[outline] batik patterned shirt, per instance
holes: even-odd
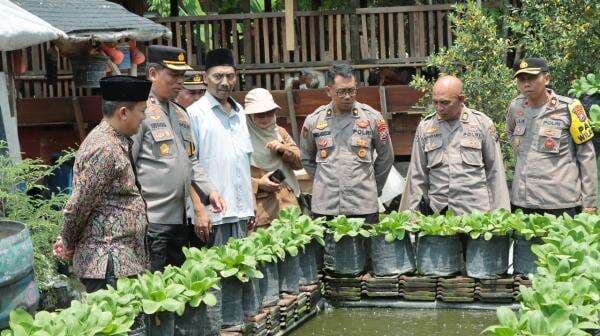
[[[73,264],[75,273],[79,278],[101,279],[105,277],[109,253],[114,258],[114,272],[117,277],[131,276],[142,272],[147,264],[144,241],[147,224],[146,206],[138,188],[130,154],[131,140],[111,127],[106,121],[102,121],[85,139],[78,150],[74,164],[73,193],[64,210],[64,226],[61,232],[66,249],[74,249]]]

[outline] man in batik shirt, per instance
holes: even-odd
[[[54,254],[61,258],[73,260],[74,272],[81,280],[89,293],[110,285],[115,286],[117,278],[132,276],[143,272],[147,265],[144,241],[147,224],[146,204],[142,198],[131,155],[132,136],[138,132],[139,126],[145,117],[146,102],[152,82],[127,76],[104,77],[100,82],[103,99],[103,119],[99,125],[93,129],[80,146],[75,159],[73,185],[73,193],[64,210],[64,227],[54,247]]]

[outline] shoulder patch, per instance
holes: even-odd
[[[579,100],[568,97],[559,95],[555,95],[555,96],[558,100],[560,102],[568,104],[575,103],[573,102],[577,101]]]
[[[427,120],[432,118],[432,117],[436,115],[436,113],[434,112],[430,114],[425,116],[423,119],[423,120]]]
[[[359,103],[359,105],[363,111],[364,111],[375,114],[379,114],[381,113],[369,105],[364,103]]]
[[[312,117],[313,117],[326,110],[328,106],[329,105],[322,105],[318,107],[311,113],[306,117],[307,120]]]
[[[569,130],[573,140],[577,144],[582,144],[592,139],[594,135],[589,118],[587,116],[586,112],[584,108],[578,100],[574,100],[568,107],[571,123]]]

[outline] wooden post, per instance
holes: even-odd
[[[350,51],[352,63],[356,64],[361,60],[360,41],[360,21],[359,17],[356,12],[356,10],[360,5],[360,0],[350,0],[350,4],[352,11],[350,15]],[[366,34],[366,30],[362,33]]]
[[[391,116],[389,114],[387,110],[386,91],[385,86],[381,85],[380,84],[379,89],[381,111],[380,111],[384,119],[389,120],[391,120]]]
[[[243,19],[243,51],[245,58],[245,63],[250,64],[254,62],[259,62],[259,60],[254,61],[253,56],[253,52],[254,48],[258,48],[258,45],[253,46],[252,30],[253,28],[251,19]],[[246,76],[244,83],[244,90],[250,90],[254,85],[254,76]],[[242,12],[250,12],[250,1],[244,1],[240,2],[240,7],[242,8]],[[254,25],[254,34],[259,34],[259,27]]]
[[[286,42],[286,51],[294,51],[296,43],[295,38],[295,27],[294,23],[295,5],[294,7],[295,1],[293,0],[285,0],[285,24],[286,32],[285,36]]]
[[[289,88],[286,88],[286,93],[289,110],[288,117],[289,115],[293,138],[296,143],[299,143],[300,139],[299,138],[299,134],[296,115],[295,110],[294,104],[293,92],[291,87],[287,87]]]
[[[76,128],[78,132],[79,137],[82,142],[85,138],[86,134],[85,133],[85,126],[83,121],[83,117],[78,97],[73,97],[72,100],[73,109],[76,123]]]

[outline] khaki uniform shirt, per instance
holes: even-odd
[[[511,193],[512,203],[520,207],[540,209],[560,209],[581,206],[585,208],[596,208],[597,172],[594,147],[591,141],[578,145],[574,143],[569,131],[571,123],[568,105],[574,102],[571,98],[560,96],[549,90],[551,97],[544,106],[534,109],[529,106],[525,97],[521,95],[512,101],[508,110],[506,123],[508,136],[512,143],[516,158],[516,163]]]
[[[439,119],[436,114],[429,115],[417,126],[407,178],[407,185],[401,201],[400,210],[417,210],[422,197],[426,195],[429,199],[431,209],[437,213],[446,207],[457,215],[477,211],[484,212],[500,208],[510,209],[506,179],[497,133],[491,119],[479,111],[463,107],[459,120],[450,123]]]
[[[356,102],[350,113],[340,116],[334,114],[331,105],[321,106],[306,118],[302,131],[301,142],[301,162],[308,174],[313,177],[312,211],[317,214],[326,215],[364,215],[378,212],[378,196],[381,192],[394,161],[394,155],[387,125],[381,114],[368,105]]]
[[[182,224],[186,222],[185,208],[190,186],[192,182],[206,195],[215,189],[206,177],[196,159],[196,150],[190,129],[189,117],[184,109],[170,101],[164,105],[151,94],[147,102],[146,117],[140,127],[140,131],[132,138],[134,142],[132,152],[138,174],[138,178],[142,188],[142,194],[147,203],[148,209],[148,222],[156,224]]]

